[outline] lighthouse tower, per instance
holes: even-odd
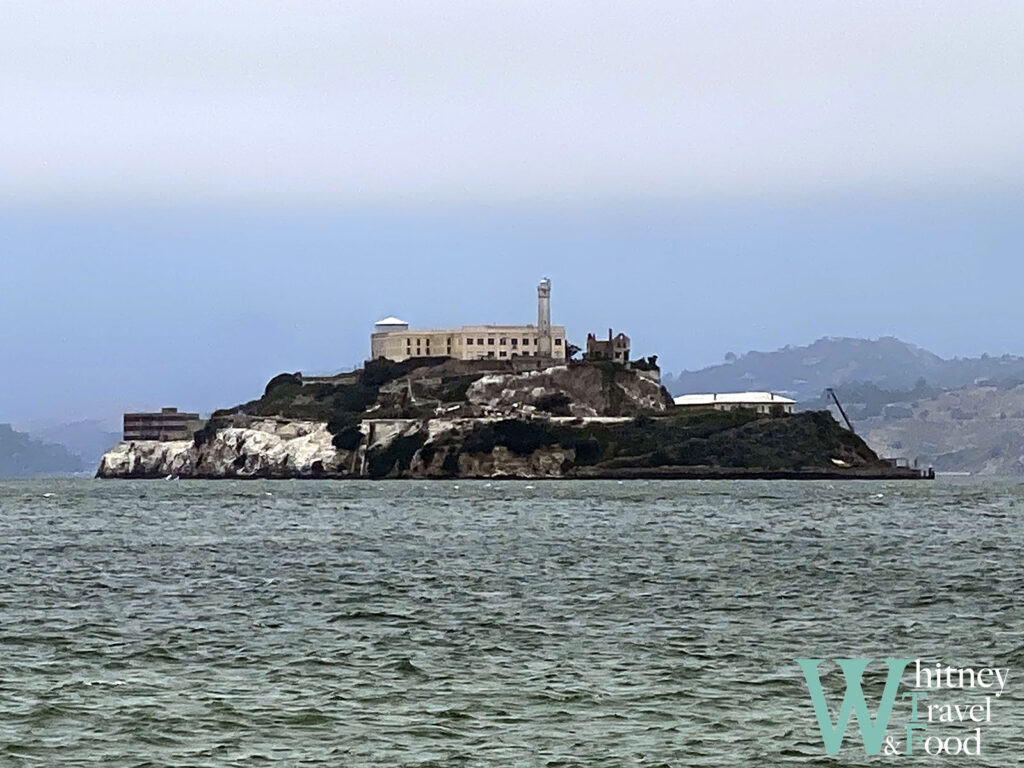
[[[550,316],[550,300],[551,284],[549,279],[545,276],[538,285],[538,343],[537,356],[542,357],[552,358],[552,340]]]

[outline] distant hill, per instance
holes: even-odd
[[[725,363],[694,371],[683,371],[676,376],[664,376],[664,384],[673,395],[689,393],[747,390],[768,390],[788,395],[799,401],[816,400],[825,388],[858,382],[869,382],[888,390],[912,389],[922,378],[928,385],[945,389],[965,387],[987,382],[1002,384],[1024,380],[1024,357],[1014,356],[945,359],[926,350],[893,337],[875,339],[833,338],[825,337],[805,346],[790,346],[771,352],[751,352],[738,356],[728,356]]]
[[[834,387],[857,433],[880,455],[916,459],[941,471],[960,471],[998,475],[1024,475],[1024,357],[1013,356],[946,359],[893,337],[877,339],[823,338],[808,346],[788,347],[772,352],[752,352],[727,359],[726,363],[662,378],[672,394],[745,390],[770,390],[794,397],[802,410],[831,409],[838,420],[839,414],[824,394],[825,387]]]
[[[84,420],[75,422],[37,427],[27,427],[23,428],[30,436],[43,442],[62,445],[82,460],[87,468],[96,468],[103,454],[121,440],[121,433],[108,430],[97,420]]]
[[[85,469],[82,459],[72,453],[64,446],[45,443],[32,439],[29,435],[16,431],[8,424],[0,424],[0,478],[25,478],[43,475],[63,474],[80,472]]]
[[[980,474],[1011,476],[1024,475],[1024,385],[1011,383],[946,389],[936,388],[922,383],[910,390],[885,390],[869,384],[845,385],[837,389],[837,394],[856,431],[881,455],[915,459],[940,471],[967,471]],[[830,403],[822,399],[801,404],[808,410],[829,407]]]

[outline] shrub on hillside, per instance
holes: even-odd
[[[302,378],[300,373],[281,373],[271,379],[265,387],[264,397],[270,396],[271,392],[280,387],[301,387],[302,383]]]
[[[495,443],[505,447],[518,455],[529,455],[539,448],[550,445],[556,442],[556,437],[548,425],[541,423],[512,419],[508,419],[494,424]]]
[[[358,426],[348,426],[333,435],[332,444],[340,450],[352,451],[357,449],[361,443],[363,438],[362,432]]]
[[[395,467],[401,472],[408,469],[415,454],[423,445],[426,439],[425,435],[421,433],[398,437],[385,447],[371,449],[367,455],[367,468],[370,478],[380,478],[389,475]]]
[[[476,424],[463,443],[463,451],[470,454],[488,454],[492,452],[496,444],[496,438],[494,430],[490,425],[484,424]]]
[[[570,398],[563,392],[556,392],[544,395],[537,399],[534,404],[537,409],[551,414],[557,416],[572,416],[570,408],[571,402]]]

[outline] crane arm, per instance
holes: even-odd
[[[838,409],[850,432],[856,434],[855,430],[846,413],[838,399],[833,388],[830,387],[825,390],[831,397]]]

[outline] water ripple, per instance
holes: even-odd
[[[1017,518],[1024,487],[1008,483],[537,482],[533,483],[179,482],[34,481],[0,484],[0,765],[151,766],[605,766],[862,765],[864,753],[853,748],[826,759],[796,657],[905,656],[1018,669],[1024,662],[1024,616],[1018,596],[1024,591],[1024,532]],[[1024,749],[1021,697],[1011,683],[978,766],[1014,764]],[[880,689],[885,675],[875,668],[865,677],[865,689]],[[834,689],[840,677],[833,669],[822,681]]]

